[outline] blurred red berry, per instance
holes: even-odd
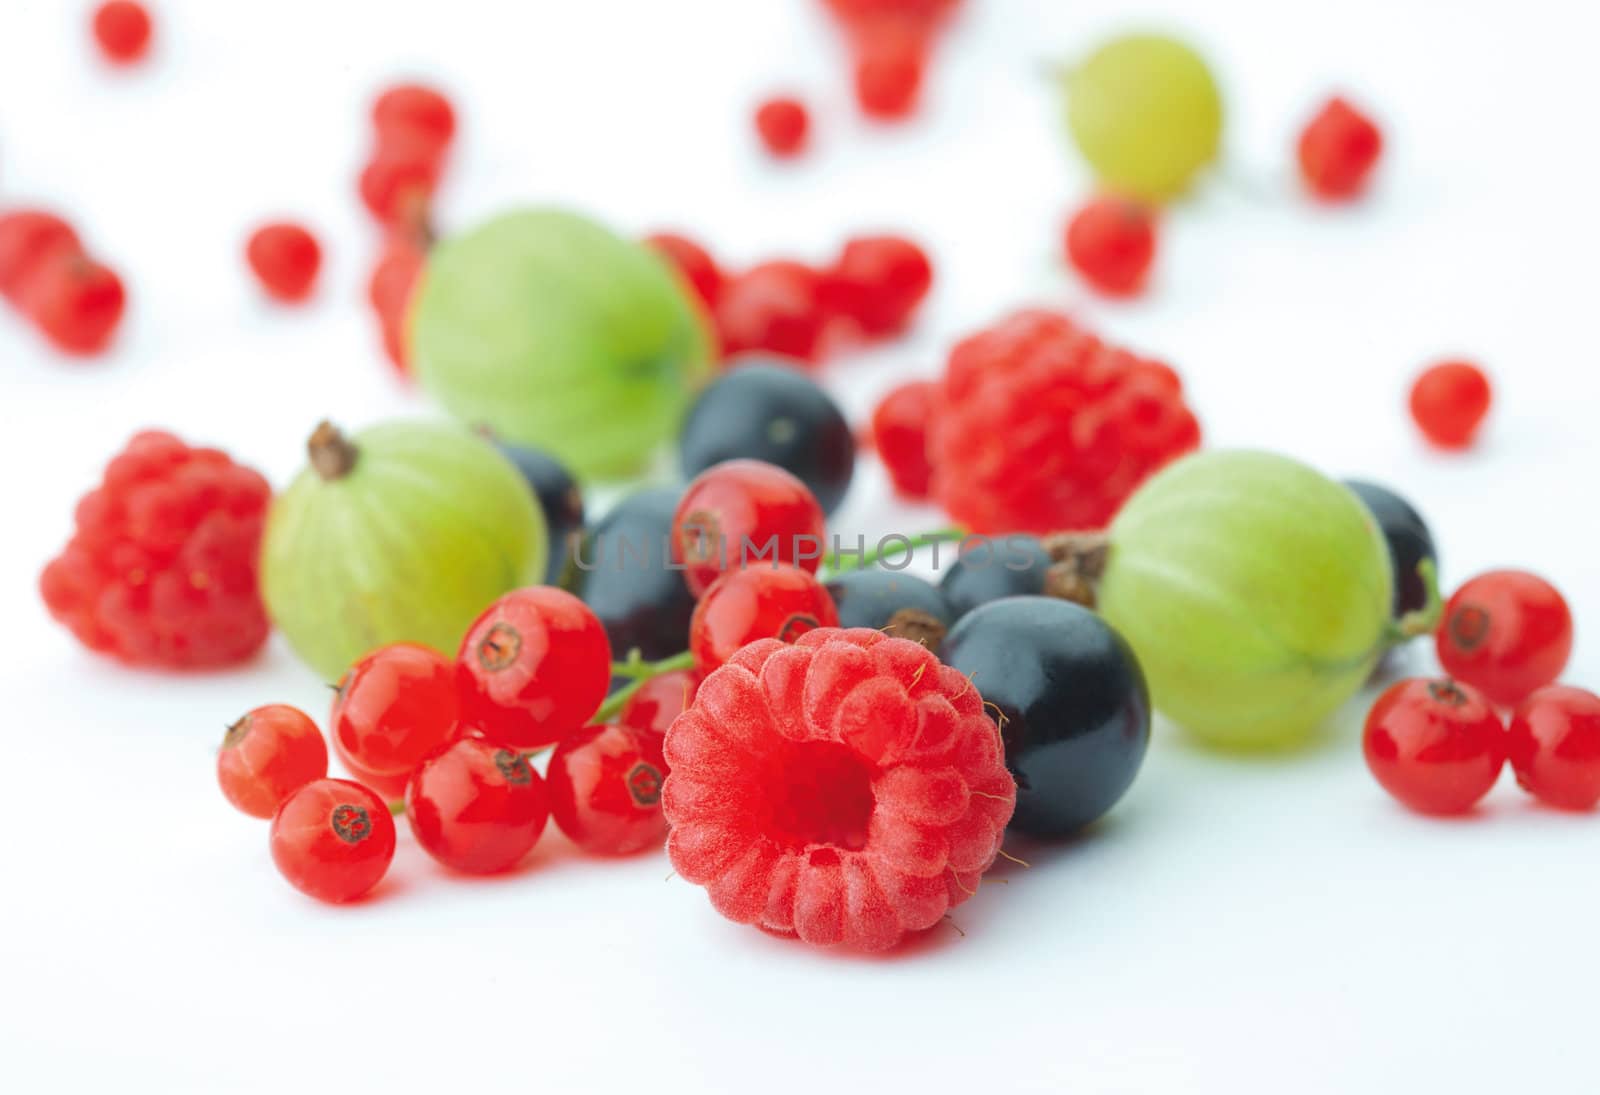
[[[802,151],[806,143],[810,125],[808,112],[804,104],[796,98],[781,96],[767,99],[758,106],[754,116],[755,128],[763,144],[772,155],[782,158],[793,157]]]
[[[824,310],[853,320],[868,337],[879,338],[902,331],[932,286],[933,268],[926,254],[916,243],[902,237],[887,235],[849,239],[835,264],[826,271],[820,289]]]
[[[726,281],[715,308],[716,324],[725,352],[729,355],[762,349],[806,362],[817,361],[826,319],[819,297],[822,279],[814,269],[795,261],[773,261],[759,265]]]
[[[1363,188],[1382,151],[1382,135],[1376,125],[1344,99],[1336,97],[1328,101],[1303,131],[1298,142],[1298,160],[1302,176],[1308,188],[1316,196],[1329,201],[1345,200],[1355,197]]]
[[[18,306],[58,350],[75,356],[93,356],[102,353],[110,344],[125,308],[126,296],[123,284],[116,273],[104,265],[74,251],[57,250],[50,253],[35,270],[19,293]]]
[[[410,139],[441,149],[450,143],[456,131],[455,111],[448,98],[436,89],[424,85],[407,83],[394,85],[383,91],[375,101],[372,112],[373,123],[381,145],[393,144],[398,140]]]
[[[914,500],[928,499],[932,472],[927,451],[929,427],[936,410],[939,384],[931,381],[913,381],[894,388],[879,402],[872,415],[872,435],[875,447],[898,494]]]
[[[659,674],[646,680],[628,700],[618,715],[617,722],[641,733],[663,735],[676,717],[692,703],[702,676],[692,668]]]
[[[246,258],[252,270],[269,296],[283,303],[295,303],[307,299],[311,294],[322,260],[321,248],[314,236],[302,226],[294,223],[271,223],[258,228],[247,241]]]
[[[854,79],[855,94],[861,110],[869,116],[881,120],[901,120],[913,114],[920,93],[928,47],[927,36],[894,20],[865,27],[857,37]]]
[[[724,281],[724,275],[709,252],[698,243],[682,235],[664,232],[646,236],[644,242],[666,258],[689,283],[701,301],[709,307],[715,306]]]
[[[382,224],[425,235],[431,202],[439,184],[443,166],[435,148],[412,140],[380,146],[361,173],[358,185],[361,198],[370,213]]]
[[[1112,295],[1131,295],[1142,288],[1155,251],[1156,239],[1154,217],[1148,208],[1139,203],[1113,197],[1101,197],[1088,202],[1071,218],[1065,237],[1066,254],[1071,263],[1094,288]]]
[[[18,210],[0,216],[0,294],[15,303],[19,302],[22,290],[50,255],[58,251],[81,254],[82,246],[74,230],[67,222],[51,213],[37,210]]]
[[[131,0],[110,0],[96,9],[92,21],[93,34],[104,57],[115,64],[127,65],[141,60],[148,52],[152,35],[152,21],[148,12],[142,5]]]
[[[1412,417],[1427,439],[1436,446],[1452,449],[1467,448],[1472,444],[1492,402],[1492,390],[1487,376],[1474,364],[1462,361],[1448,361],[1433,366],[1422,373],[1414,383],[1409,401]]]

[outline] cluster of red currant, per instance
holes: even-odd
[[[793,260],[770,260],[735,274],[726,274],[706,248],[680,233],[659,233],[646,239],[677,268],[708,311],[725,355],[759,351],[779,354],[799,362],[816,363],[840,347],[856,341],[885,339],[904,329],[932,287],[933,267],[927,255],[915,242],[893,234],[850,238],[833,261],[820,267]]]
[[[1455,814],[1471,810],[1493,786],[1508,759],[1520,785],[1537,799],[1556,807],[1585,811],[1600,801],[1600,696],[1574,687],[1553,685],[1567,665],[1573,642],[1573,621],[1565,598],[1545,580],[1523,571],[1503,570],[1482,574],[1463,585],[1450,599],[1436,641],[1439,660],[1449,676],[1439,680],[1414,679],[1397,682],[1380,697],[1367,718],[1363,740],[1367,763],[1382,786],[1407,806],[1429,814]],[[1513,710],[1508,728],[1496,708]]]
[[[114,271],[90,255],[72,226],[60,217],[42,210],[22,209],[0,215],[0,294],[58,350],[72,355],[91,356],[105,351],[114,336],[125,309],[126,295],[122,281]]]

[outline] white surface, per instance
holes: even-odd
[[[72,504],[131,431],[152,424],[222,445],[282,483],[298,464],[302,436],[325,413],[354,425],[421,406],[390,380],[359,297],[374,242],[352,197],[368,95],[383,79],[416,71],[454,89],[467,130],[443,212],[455,227],[519,199],[575,201],[631,231],[679,223],[739,262],[786,251],[821,258],[851,229],[900,226],[931,244],[940,265],[937,293],[911,340],[829,369],[828,381],[857,415],[898,375],[933,372],[952,338],[1029,299],[1071,306],[1113,338],[1168,357],[1186,374],[1212,443],[1279,447],[1334,471],[1386,479],[1421,502],[1442,541],[1449,582],[1492,564],[1529,564],[1565,588],[1585,624],[1569,677],[1600,684],[1596,406],[1593,17],[1564,2],[1417,4],[1143,4],[1147,24],[1188,26],[1225,75],[1234,173],[1267,197],[1216,184],[1169,217],[1154,291],[1131,305],[1089,301],[1054,265],[1059,216],[1087,181],[1060,143],[1037,68],[1129,18],[1113,0],[975,0],[942,54],[922,119],[883,133],[854,120],[835,43],[811,0],[453,0],[449,3],[159,0],[161,55],[143,72],[108,75],[89,56],[79,0],[6,0],[0,19],[0,205],[30,199],[59,204],[130,281],[135,308],[117,355],[96,365],[52,360],[11,317],[0,318],[0,465],[7,469],[0,602],[6,765],[0,824],[0,1086],[9,1091],[431,1090],[1372,1092],[1591,1089],[1600,821],[1534,809],[1505,778],[1479,817],[1449,824],[1408,817],[1368,779],[1348,719],[1325,749],[1291,760],[1247,762],[1195,751],[1163,727],[1136,788],[1094,837],[1033,858],[957,912],[959,925],[887,961],[818,954],[727,923],[656,854],[622,863],[584,861],[553,835],[514,877],[479,883],[443,878],[404,834],[391,878],[372,902],[336,910],[300,898],[272,870],[264,825],[231,812],[214,789],[211,764],[222,727],[246,707],[279,699],[323,710],[324,689],[278,645],[248,670],[182,679],[127,671],[85,654],[43,614],[32,583],[67,533]],[[1392,140],[1376,194],[1352,210],[1313,209],[1284,184],[1288,140],[1301,116],[1335,85],[1374,105]],[[1407,375],[1433,354],[1476,354],[1501,382],[1488,443],[1464,459],[1423,452],[1399,406]],[[311,219],[333,256],[317,306],[289,315],[258,303],[238,255],[249,222],[282,211]],[[817,104],[816,152],[795,167],[773,168],[754,151],[746,117],[758,92],[797,87]],[[838,527],[870,534],[933,520],[886,504],[880,473],[869,465]]]

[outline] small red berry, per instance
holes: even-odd
[[[381,144],[390,144],[399,141],[415,140],[442,149],[451,142],[456,130],[456,118],[454,109],[448,98],[436,89],[421,84],[398,84],[385,89],[374,102],[371,119]]]
[[[1510,723],[1508,754],[1519,784],[1539,800],[1562,809],[1591,810],[1600,800],[1600,696],[1582,689],[1565,686],[1553,686],[1537,690],[1518,707]]]
[[[552,754],[548,771],[551,812],[558,827],[582,850],[597,855],[625,855],[661,845],[668,829],[659,804],[667,771],[660,736],[636,731],[626,726],[612,724],[587,727],[563,741]]]
[[[928,48],[927,35],[896,20],[886,20],[866,27],[857,35],[854,81],[856,99],[862,111],[870,117],[885,121],[905,119],[914,112],[921,89]]]
[[[1149,209],[1140,203],[1113,197],[1100,197],[1089,202],[1076,212],[1069,223],[1065,237],[1066,253],[1071,263],[1094,288],[1111,295],[1129,295],[1142,289],[1155,252],[1156,238],[1154,217]]]
[[[808,136],[810,121],[808,112],[803,102],[793,97],[780,96],[765,100],[758,107],[754,116],[755,128],[763,144],[772,155],[781,158],[795,157],[804,149]]]
[[[490,739],[523,749],[558,742],[580,729],[605,700],[611,681],[611,650],[606,631],[591,609],[570,593],[546,585],[511,591],[491,605],[469,628],[458,654],[457,669],[465,723],[482,729]]]
[[[1380,784],[1394,797],[1416,811],[1433,814],[1452,814],[1468,812],[1494,785],[1506,758],[1506,728],[1487,700],[1472,688],[1450,681],[1412,679],[1396,683],[1380,697],[1366,719],[1363,744],[1367,764]]]
[[[699,596],[726,570],[747,566],[789,563],[815,573],[825,546],[826,526],[822,508],[808,487],[790,472],[759,460],[737,459],[714,465],[695,478],[683,494],[674,517],[672,549],[673,560],[684,565],[684,577],[691,591]]]
[[[442,167],[436,147],[408,140],[378,148],[363,170],[357,183],[361,199],[373,217],[382,224],[422,234],[428,222],[432,200],[440,182]]]
[[[409,375],[410,369],[405,333],[411,295],[426,261],[426,251],[402,233],[390,237],[371,273],[368,284],[369,300],[379,321],[380,331],[387,356],[402,375]]]
[[[18,301],[19,310],[28,316],[56,349],[75,356],[96,356],[109,347],[125,310],[126,294],[122,281],[112,269],[72,250],[58,249],[48,253],[21,288]]]
[[[724,351],[728,356],[751,351],[767,351],[805,362],[814,362],[818,356],[827,317],[819,301],[822,279],[815,269],[794,261],[771,261],[729,278],[722,288],[713,314]]]
[[[889,475],[897,494],[913,500],[927,500],[932,473],[928,453],[928,435],[931,422],[936,411],[938,383],[929,381],[913,381],[894,388],[879,402],[873,413],[871,427],[874,446]]]
[[[228,728],[217,762],[218,781],[225,796],[236,808],[254,817],[270,819],[289,795],[308,783],[327,777],[328,753],[324,739],[313,721],[301,711],[289,705],[273,704],[253,709]]]
[[[1521,570],[1490,571],[1467,582],[1450,598],[1436,639],[1437,655],[1446,672],[1482,691],[1494,704],[1514,707],[1538,689],[1555,682],[1565,668],[1573,646],[1574,626],[1569,606],[1559,591],[1542,578]]]
[[[95,10],[92,21],[93,34],[105,58],[116,64],[127,65],[141,60],[148,52],[152,35],[152,20],[146,8],[132,0],[109,0]]]
[[[391,863],[396,845],[396,829],[387,805],[369,789],[357,783],[335,779],[321,779],[303,786],[285,801],[273,819],[270,840],[272,856],[281,874],[298,890],[318,900],[335,903],[350,901],[367,894],[381,881]]]
[[[722,665],[741,648],[757,640],[772,638],[792,643],[802,635],[820,627],[838,627],[837,608],[825,587],[810,573],[794,566],[759,566],[726,572],[700,598],[691,620],[690,646],[697,669],[706,674]]]
[[[698,243],[682,235],[671,233],[657,233],[645,238],[644,242],[668,260],[691,286],[699,299],[708,307],[715,307],[724,281],[724,275],[709,252]]]
[[[850,238],[836,262],[825,273],[819,292],[824,310],[853,319],[868,337],[880,338],[903,331],[933,283],[933,267],[926,253],[914,242],[903,237],[886,235]]]
[[[1308,124],[1299,138],[1297,151],[1301,174],[1309,190],[1319,198],[1332,201],[1351,199],[1362,190],[1382,151],[1382,135],[1376,125],[1344,99],[1335,97],[1328,101]]]
[[[249,238],[246,249],[247,261],[268,295],[283,303],[298,303],[310,296],[321,265],[322,253],[316,238],[303,226],[292,223],[271,223],[258,228]]]
[[[15,304],[19,303],[25,286],[33,280],[37,272],[51,255],[59,251],[81,256],[83,248],[75,231],[66,221],[50,213],[36,210],[19,210],[0,216],[0,294]]]
[[[340,759],[356,778],[389,796],[402,792],[410,775],[423,758],[457,734],[460,712],[454,667],[448,658],[425,646],[413,643],[397,643],[374,650],[354,664],[337,686],[330,717],[330,735]]]
[[[419,844],[438,862],[464,873],[492,874],[513,868],[537,842],[549,816],[549,796],[544,780],[531,768],[526,754],[482,739],[465,738],[449,743],[422,761],[409,780],[405,796],[406,815]]]
[[[1492,392],[1489,380],[1480,368],[1465,361],[1447,361],[1428,368],[1415,381],[1410,394],[1409,404],[1412,417],[1426,438],[1438,447],[1461,450],[1472,444],[1492,402]]]
[[[631,696],[618,715],[618,723],[647,734],[664,734],[672,722],[693,700],[701,678],[697,670],[687,669],[659,674],[645,681]]]

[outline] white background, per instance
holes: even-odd
[[[1593,17],[1570,3],[1147,3],[975,0],[944,46],[920,120],[883,131],[853,117],[838,46],[813,0],[276,0],[271,5],[159,0],[160,52],[143,71],[109,74],[92,57],[78,0],[5,0],[0,13],[0,206],[34,200],[60,207],[129,281],[134,306],[115,355],[88,365],[55,359],[13,318],[0,316],[0,451],[6,516],[0,542],[0,879],[0,1085],[11,1091],[475,1090],[1243,1092],[1592,1089],[1600,820],[1538,810],[1505,778],[1477,816],[1450,823],[1410,817],[1382,795],[1361,764],[1353,709],[1319,750],[1292,759],[1244,760],[1200,752],[1164,726],[1131,795],[1091,838],[1029,856],[933,936],[885,960],[821,954],[725,922],[655,854],[620,863],[581,860],[553,830],[521,872],[492,882],[445,879],[404,834],[392,875],[373,899],[352,909],[318,906],[282,884],[266,855],[266,827],[227,808],[211,776],[222,727],[251,705],[286,700],[323,712],[324,688],[277,643],[248,669],[190,678],[129,671],[85,653],[42,612],[33,582],[68,533],[72,504],[131,431],[152,424],[225,447],[282,484],[299,464],[302,438],[323,414],[353,425],[424,407],[381,363],[361,284],[376,243],[353,197],[370,93],[387,78],[420,73],[453,90],[466,128],[441,215],[456,227],[520,201],[574,202],[630,232],[680,224],[738,263],[786,252],[820,260],[852,229],[901,228],[928,242],[939,263],[938,289],[909,340],[829,368],[826,381],[858,418],[896,377],[934,372],[953,338],[1026,301],[1053,303],[1183,370],[1212,444],[1278,447],[1334,472],[1386,479],[1416,499],[1435,525],[1449,583],[1494,564],[1530,565],[1565,588],[1581,620],[1571,679],[1600,685],[1596,366]],[[1118,306],[1089,299],[1056,262],[1059,221],[1089,182],[1062,142],[1040,69],[1131,20],[1187,30],[1217,64],[1229,99],[1228,175],[1170,214],[1150,295]],[[1286,172],[1292,132],[1321,96],[1339,86],[1373,106],[1391,137],[1378,188],[1360,207],[1328,211],[1299,199]],[[1406,378],[1432,356],[1474,354],[1500,384],[1492,430],[1474,454],[1447,458],[1423,450],[1401,409]],[[290,314],[260,303],[239,257],[251,221],[284,212],[310,220],[332,256],[316,306]],[[746,118],[758,94],[795,87],[815,103],[818,142],[804,163],[777,168],[756,152]],[[934,523],[892,505],[870,463],[836,526],[847,534]]]

